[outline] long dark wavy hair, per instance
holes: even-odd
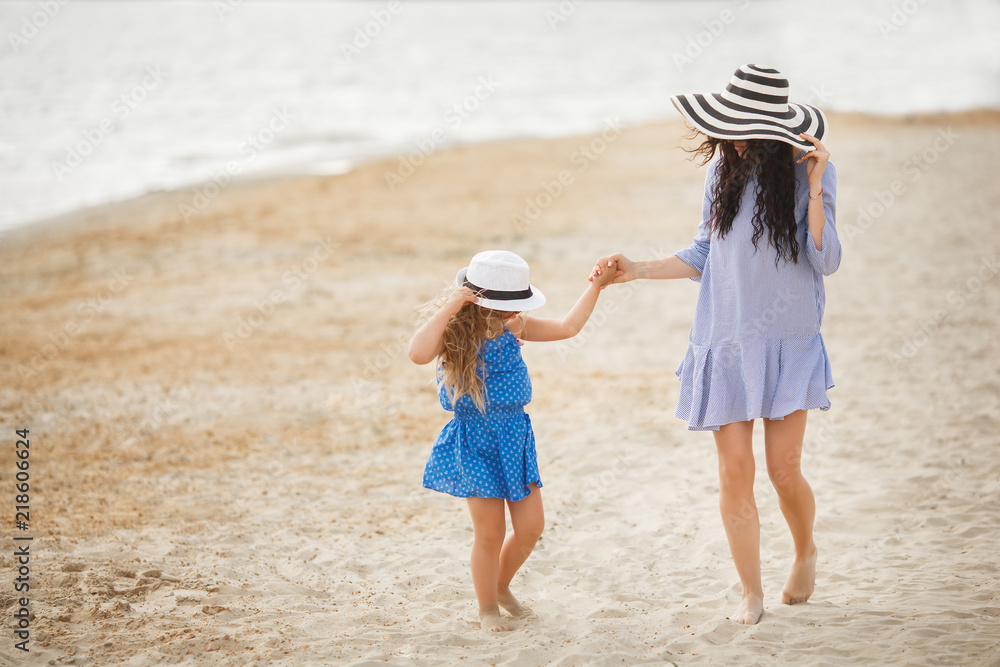
[[[795,217],[795,163],[789,144],[775,140],[748,140],[742,157],[737,153],[733,141],[706,137],[701,144],[688,151],[702,158],[701,165],[706,165],[719,151],[721,158],[718,167],[718,176],[711,194],[712,200],[710,212],[713,231],[721,238],[731,231],[734,219],[739,211],[742,196],[749,180],[756,174],[755,202],[752,222],[754,230],[752,240],[755,251],[766,230],[768,243],[776,249],[776,267],[781,259],[797,263],[800,246],[796,238],[797,224]],[[704,134],[694,130],[689,138],[696,139]]]

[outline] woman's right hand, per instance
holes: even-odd
[[[601,257],[597,262],[591,276],[590,280],[592,281],[594,276],[601,275],[605,272],[609,271],[614,272],[615,276],[611,282],[614,284],[629,282],[636,278],[635,271],[635,263],[620,253],[616,253],[612,255]]]

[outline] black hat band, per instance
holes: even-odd
[[[510,291],[483,289],[473,284],[466,277],[462,286],[470,288],[478,296],[487,299],[497,301],[510,301],[527,299],[532,297],[532,292],[530,288],[518,291]]]

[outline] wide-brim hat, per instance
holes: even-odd
[[[748,64],[741,67],[735,72],[725,91],[721,93],[674,95],[670,100],[687,121],[700,131],[711,137],[730,140],[763,139],[779,140],[810,151],[816,148],[812,143],[799,137],[800,133],[809,134],[821,140],[828,132],[828,123],[822,111],[811,105],[788,102],[788,82],[779,71]]]
[[[546,302],[545,298],[541,291],[529,283],[529,268],[527,263],[517,255],[510,251],[483,251],[473,257],[469,266],[460,270],[456,277],[456,285],[468,287],[479,296],[477,303],[484,307],[502,311],[524,311],[540,307]]]

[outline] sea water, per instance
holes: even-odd
[[[829,2],[746,0],[635,1],[562,0],[307,2],[255,2],[251,0],[205,0],[201,2],[38,0],[0,5],[0,227],[10,227],[74,209],[196,183],[295,173],[339,173],[370,159],[419,160],[447,146],[508,138],[564,136],[598,131],[610,122],[627,125],[679,118],[668,100],[673,93],[722,90],[739,64],[750,63],[779,68],[790,80],[792,98],[833,111],[903,114],[1000,107],[1000,2],[989,0],[844,0]]]

